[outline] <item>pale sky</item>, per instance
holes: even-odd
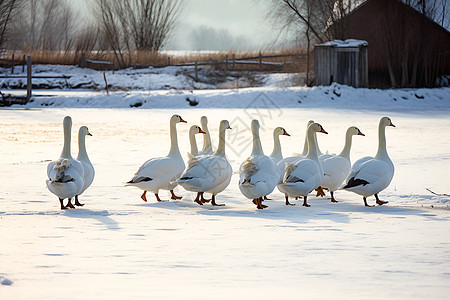
[[[268,48],[276,38],[278,31],[265,21],[265,12],[260,3],[264,1],[246,0],[185,0],[185,5],[180,17],[180,23],[168,44],[165,48],[168,50],[195,50],[202,47],[211,48],[221,48],[220,50],[236,49],[239,50],[258,50],[262,48]],[[72,2],[81,8],[88,0],[77,0]],[[205,40],[199,41],[200,37]]]

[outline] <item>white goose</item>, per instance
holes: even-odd
[[[200,133],[205,134],[205,133],[199,126],[195,125],[194,125],[190,127],[189,134],[189,138],[190,142],[191,150],[190,154],[193,156],[197,156],[199,155],[195,135]]]
[[[286,172],[284,177],[282,183],[278,185],[281,191],[291,197],[304,196],[304,201],[303,206],[310,206],[307,202],[307,195],[313,190],[321,185],[323,178],[323,168],[319,161],[318,157],[316,141],[316,133],[318,132],[327,133],[319,123],[313,123],[308,128],[307,134],[308,142],[308,153],[304,158],[294,163],[286,163]]]
[[[212,194],[211,204],[215,206],[222,206],[225,204],[217,204],[215,200],[215,196],[224,190],[229,185],[232,174],[232,168],[225,155],[225,135],[226,129],[231,129],[227,120],[222,120],[219,129],[219,142],[217,150],[214,154],[195,157],[191,156],[187,168],[176,182],[187,190],[199,193],[194,201],[202,206],[205,201],[201,199],[202,195],[206,192]]]
[[[327,156],[323,155],[319,157],[319,161],[320,161],[323,167],[324,171],[324,177],[322,182],[321,187],[329,190],[331,195],[331,202],[337,203],[334,197],[334,192],[341,186],[343,182],[349,174],[351,168],[350,153],[352,142],[352,136],[357,135],[365,136],[356,126],[352,126],[347,129],[345,137],[345,144],[343,149],[339,155],[333,155]]]
[[[284,177],[285,173],[285,168],[287,163],[294,163],[299,160],[304,158],[307,154],[308,150],[308,141],[307,134],[309,125],[313,124],[314,122],[313,120],[309,120],[307,124],[304,142],[303,153],[281,159],[277,164],[277,168],[279,175],[279,179],[278,183],[281,183]],[[279,186],[277,186],[278,190],[282,193],[285,194],[286,205],[296,205],[289,202],[289,197],[285,192],[281,191]]]
[[[205,132],[205,135],[203,137],[203,144],[202,151],[198,154],[203,155],[209,155],[214,153],[212,146],[210,135],[208,127],[208,121],[206,116],[202,116],[200,120],[201,125],[201,129]]]
[[[139,169],[134,176],[126,185],[138,187],[144,191],[141,197],[145,202],[147,201],[146,196],[146,191],[153,191],[158,202],[162,201],[158,194],[160,189],[170,190],[171,194],[171,199],[175,200],[182,199],[174,194],[173,190],[176,186],[175,180],[179,178],[184,169],[185,165],[179,150],[177,136],[176,124],[181,122],[186,123],[179,115],[173,115],[170,120],[170,131],[171,147],[168,155],[164,157],[153,158],[145,162]]]
[[[78,199],[78,196],[82,194],[92,183],[95,175],[95,171],[93,166],[89,159],[86,149],[85,138],[87,135],[92,136],[87,127],[82,125],[79,130],[78,140],[79,148],[77,159],[82,165],[84,170],[84,185],[80,193],[75,196],[75,205],[79,206],[83,206],[85,204],[81,204]]]
[[[84,170],[82,164],[71,156],[71,133],[72,121],[71,117],[67,116],[63,119],[64,137],[64,144],[62,152],[58,160],[50,162],[47,167],[47,174],[49,179],[46,182],[48,189],[59,198],[61,209],[71,208],[75,208],[71,202],[71,199],[80,193],[84,185]],[[68,203],[65,207],[62,201],[68,197]]]
[[[346,180],[346,183],[343,189],[351,191],[363,196],[365,206],[368,206],[366,197],[373,195],[375,196],[377,205],[382,205],[389,202],[379,200],[378,193],[388,187],[394,175],[394,166],[387,152],[385,130],[387,126],[396,127],[392,123],[390,117],[384,117],[380,119],[378,131],[378,141],[379,139],[378,151],[374,157],[363,157],[355,162]]]
[[[263,197],[266,196],[272,192],[277,184],[278,180],[278,174],[276,166],[273,160],[269,156],[264,155],[260,140],[259,131],[260,125],[258,120],[253,120],[251,124],[253,139],[253,149],[250,157],[249,157],[240,165],[240,172],[239,189],[244,196],[250,199],[256,204],[258,209],[262,209],[267,207],[266,205],[262,205]]]

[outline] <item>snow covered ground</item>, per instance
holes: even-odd
[[[44,91],[57,96],[39,96],[25,107],[17,106],[0,111],[0,177],[2,181],[0,197],[0,294],[2,299],[82,299],[86,298],[113,299],[153,298],[160,299],[229,299],[233,298],[288,299],[447,299],[450,292],[450,197],[432,195],[426,187],[438,193],[449,193],[450,145],[450,89],[384,90],[355,89],[338,85],[327,87],[305,88],[262,88],[200,91],[180,90],[117,92],[110,95],[100,92]],[[262,212],[241,195],[237,185],[238,175],[234,174],[230,185],[216,200],[225,207],[199,206],[193,202],[193,195],[178,187],[176,193],[183,196],[183,200],[158,203],[149,195],[147,204],[140,199],[141,190],[123,185],[144,161],[151,157],[166,155],[169,149],[168,124],[170,115],[179,113],[189,124],[178,124],[180,148],[183,154],[189,150],[187,132],[191,125],[198,124],[202,115],[208,116],[214,144],[217,145],[217,132],[220,119],[228,119],[233,127],[227,138],[227,154],[235,172],[251,150],[250,120],[258,117],[262,126],[261,136],[265,152],[271,154],[273,127],[282,126],[292,135],[281,139],[284,155],[301,152],[306,124],[310,119],[320,122],[330,134],[318,136],[322,151],[339,152],[343,146],[345,129],[354,124],[367,135],[353,138],[352,160],[376,153],[378,120],[385,115],[390,116],[397,128],[387,128],[388,151],[397,170],[390,186],[379,197],[390,202],[385,206],[364,208],[361,196],[343,191],[336,192],[337,204],[331,204],[329,199],[310,197],[311,207],[285,207],[282,194],[275,191],[265,203],[270,207]],[[96,169],[96,179],[80,200],[86,206],[74,210],[60,211],[58,199],[45,187],[47,163],[59,157],[62,147],[62,120],[65,115],[73,116],[72,153],[77,154],[77,131],[80,126],[87,125],[94,136],[87,138],[87,150]],[[196,107],[189,106],[186,97],[200,101]],[[162,192],[162,198],[168,199],[168,193]]]

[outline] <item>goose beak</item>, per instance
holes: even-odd
[[[290,134],[285,131],[284,131],[283,135],[290,136]]]
[[[320,132],[327,134],[329,133],[327,132],[322,128]]]
[[[184,119],[180,118],[180,122],[187,123]]]
[[[89,132],[88,131],[87,135],[91,136],[93,135]]]
[[[206,134],[206,132],[200,129],[199,133]]]
[[[230,126],[230,124],[227,129],[232,129]]]
[[[389,124],[389,126],[396,127],[392,122]]]
[[[365,134],[363,134],[359,129],[358,134],[358,135],[365,136]]]

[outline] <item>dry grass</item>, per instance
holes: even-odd
[[[169,55],[165,53],[147,52],[133,52],[131,55],[131,66],[139,67],[154,66],[162,66],[187,63],[201,62],[224,61],[228,59],[230,69],[243,71],[253,69],[259,69],[258,65],[233,64],[233,59],[236,61],[251,57],[250,61],[258,62],[260,53],[261,53],[263,62],[269,62],[282,63],[284,67],[278,68],[271,66],[263,65],[261,70],[266,71],[276,70],[284,72],[306,72],[306,49],[295,49],[285,49],[278,51],[251,51],[245,52],[227,51],[207,53],[198,52],[185,55]],[[21,64],[24,56],[30,55],[34,64],[46,64],[77,65],[80,63],[81,53],[73,51],[62,52],[54,51],[24,51],[14,51],[16,64]],[[84,55],[88,59],[106,61],[117,61],[113,52],[91,52]],[[1,58],[10,59],[13,52],[10,51],[2,53]],[[125,61],[130,61],[129,53],[124,53]],[[221,69],[225,68],[224,64],[219,64],[214,67]],[[280,56],[266,58],[263,56]]]

